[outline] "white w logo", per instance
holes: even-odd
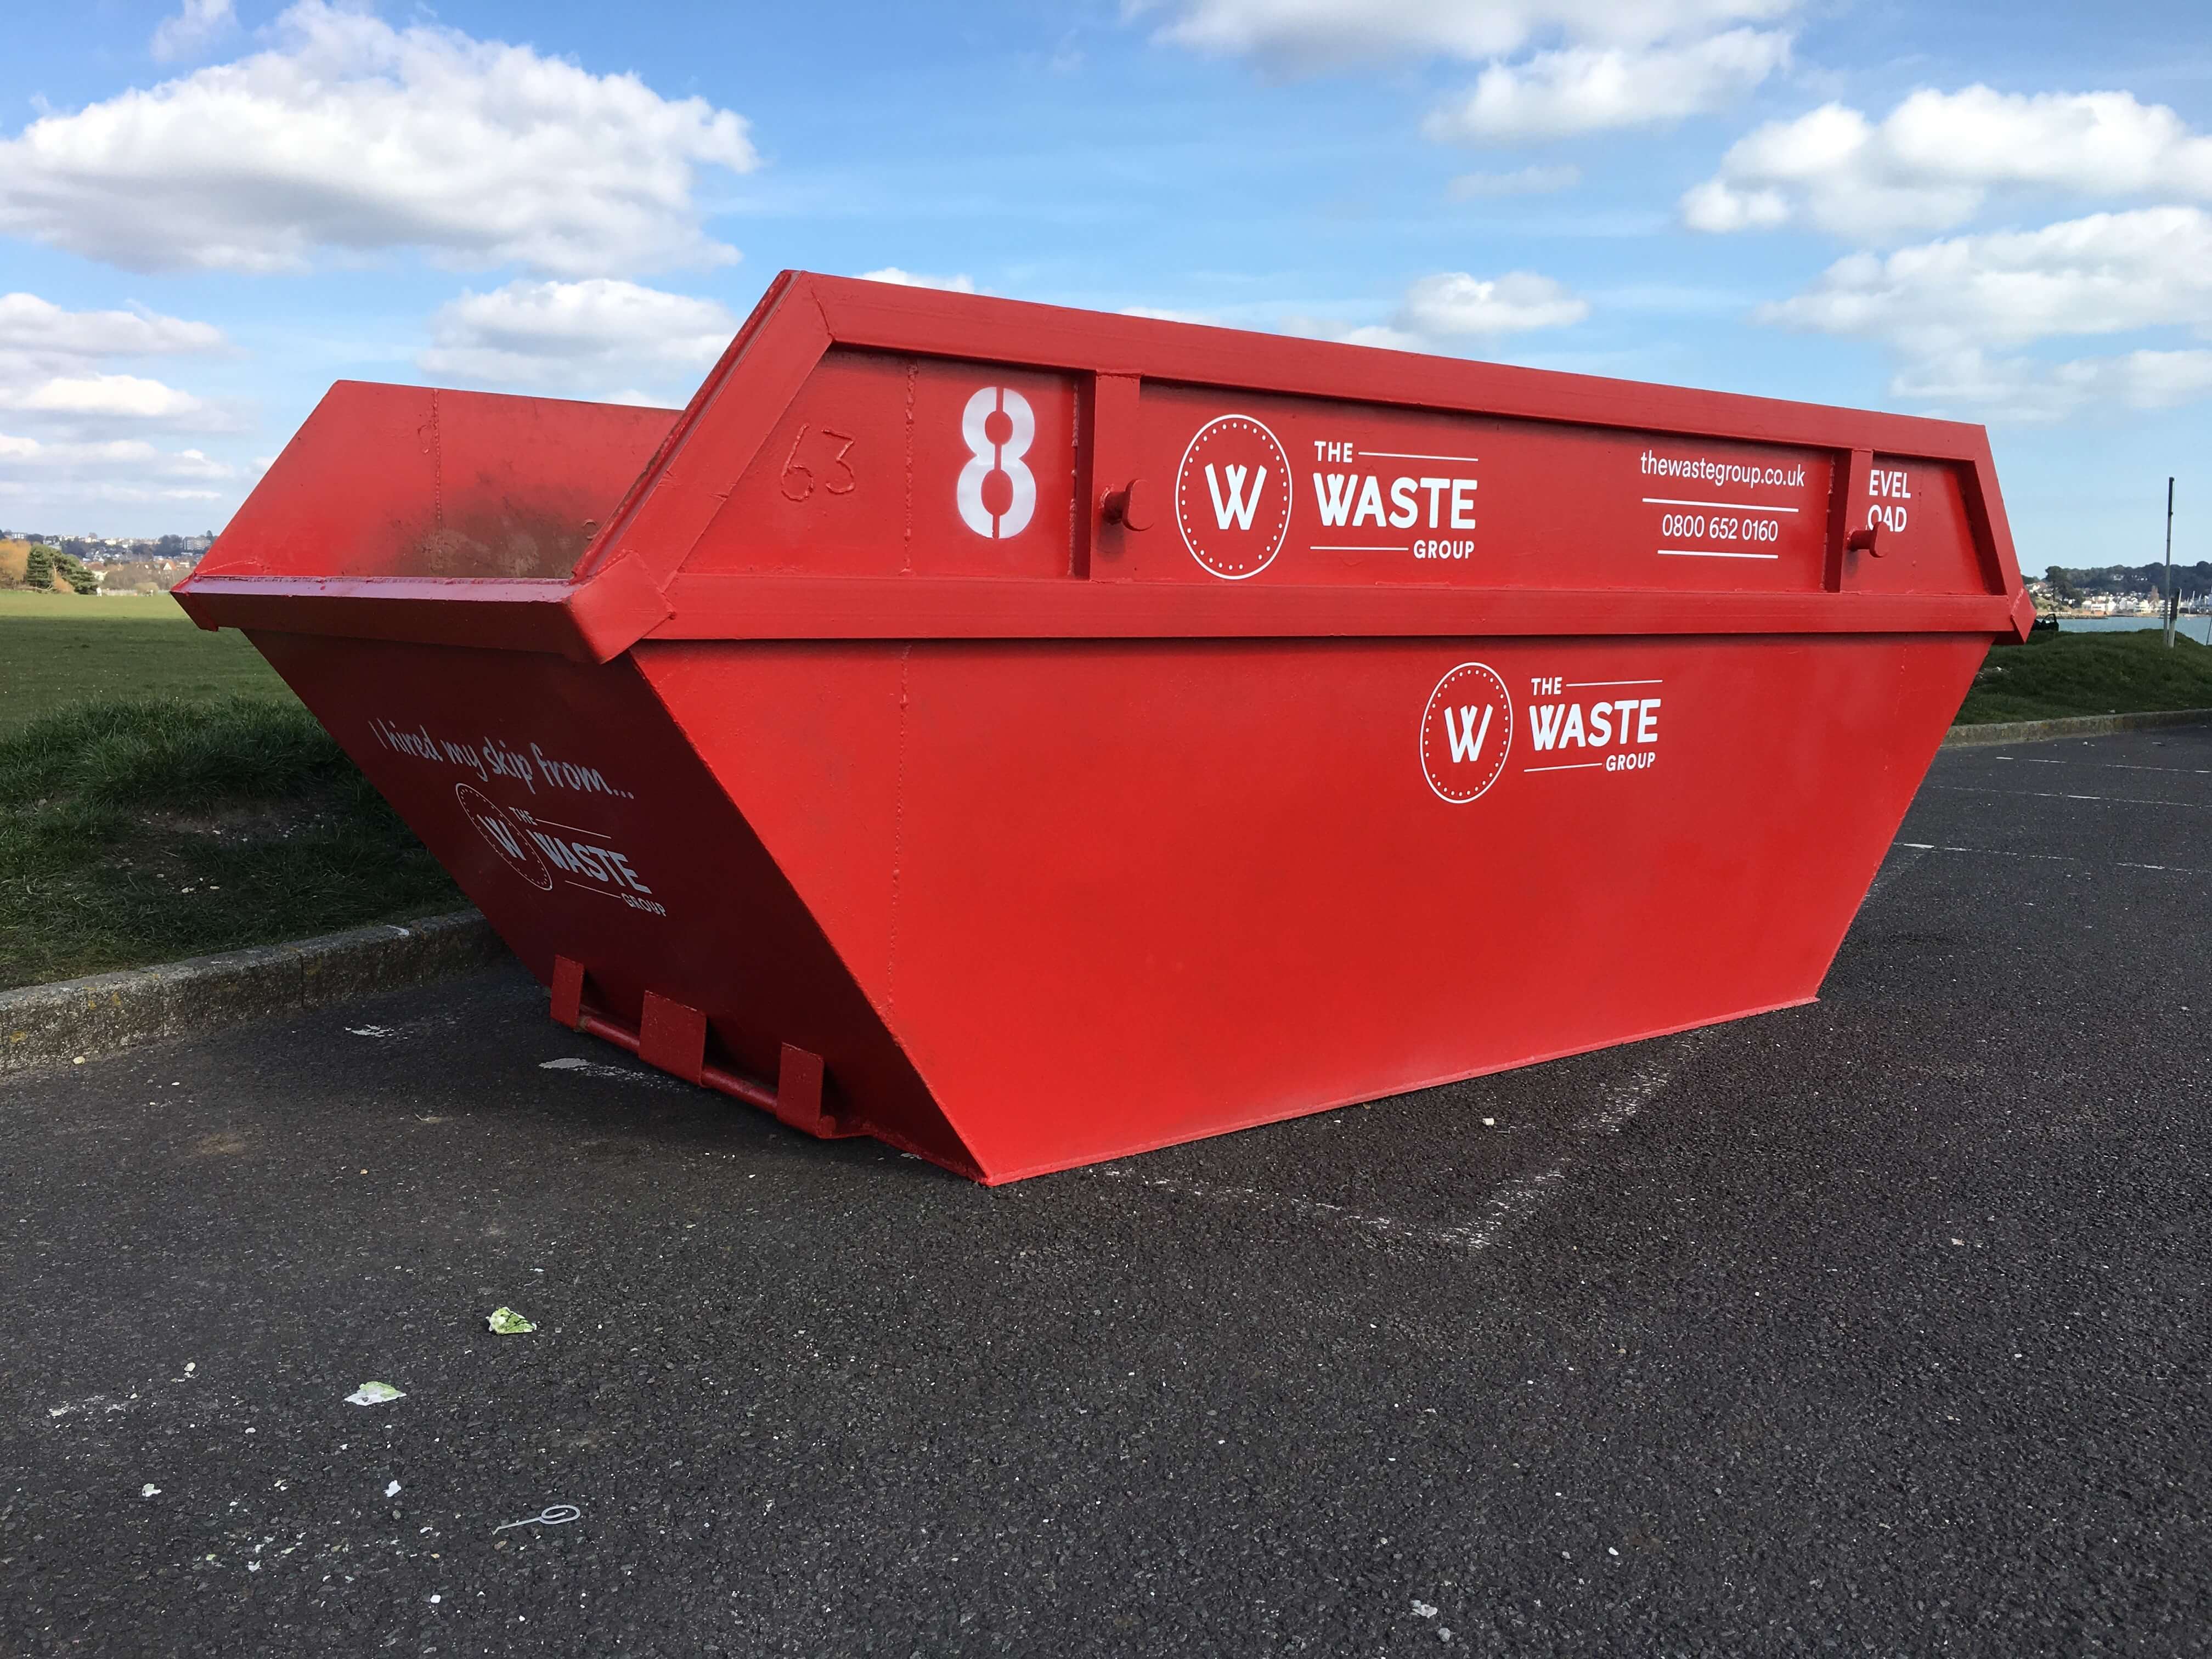
[[[1474,761],[1480,753],[1492,719],[1492,708],[1486,705],[1481,710],[1480,726],[1477,728],[1474,708],[1462,708],[1457,712],[1461,720],[1455,726],[1453,718],[1454,710],[1448,707],[1443,712],[1452,760],[1456,763]]]
[[[479,819],[478,823],[510,857],[519,860],[525,856],[522,850],[505,823],[500,819],[487,817]]]
[[[1226,530],[1233,520],[1238,529],[1249,531],[1267,476],[1265,466],[1257,468],[1249,498],[1243,493],[1248,469],[1241,465],[1231,465],[1224,468],[1230,488],[1225,501],[1214,465],[1208,464],[1205,469],[1219,528]]]

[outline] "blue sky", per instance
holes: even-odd
[[[17,11],[0,125],[0,526],[121,534],[219,527],[330,380],[346,376],[678,404],[777,269],[892,273],[1015,297],[1988,422],[2024,566],[2136,562],[2159,556],[2166,475],[2182,476],[2176,557],[2212,557],[2212,39],[2200,6],[1816,4],[1808,0],[1156,0],[1156,3],[659,7],[94,2]]]

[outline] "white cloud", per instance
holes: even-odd
[[[901,286],[915,287],[971,295],[979,292],[972,278],[965,274],[940,276],[910,272],[896,266],[887,266],[862,273],[861,279]]]
[[[1409,351],[1423,351],[1430,347],[1431,342],[1423,335],[1387,325],[1370,325],[1332,333],[1327,337],[1342,343],[1368,346],[1372,348]]]
[[[144,311],[69,311],[28,292],[0,295],[0,408],[36,417],[42,426],[86,432],[111,430],[117,422],[207,429],[236,425],[236,416],[153,378],[104,369],[102,363],[113,360],[211,352],[224,345],[222,331],[208,325]]]
[[[2094,403],[2112,402],[2142,410],[2172,406],[2212,392],[2212,352],[2198,348],[2135,349],[2124,354],[2054,363],[2028,356],[2021,349],[2049,340],[2175,329],[2212,339],[2212,213],[2193,207],[2163,207],[2090,216],[2027,232],[1960,236],[1902,248],[1884,256],[1862,252],[1835,262],[1808,291],[1759,308],[1753,316],[1769,325],[1880,341],[1902,360],[1891,389],[1897,397],[1942,404],[1991,409],[2016,419],[2053,420]]]
[[[1790,38],[1782,32],[1737,28],[1683,45],[1648,47],[1579,47],[1540,53],[1522,65],[1493,64],[1483,71],[1469,94],[1432,112],[1423,124],[1425,135],[1438,141],[1510,142],[1668,124],[1730,105],[1789,62]]]
[[[52,378],[29,387],[15,387],[0,381],[0,408],[76,416],[114,416],[143,420],[173,420],[204,413],[206,406],[198,398],[153,380],[125,374],[94,374]]]
[[[2087,397],[2112,398],[2135,409],[2153,410],[2173,407],[2212,394],[2212,349],[2193,349],[2175,350],[2138,350],[2113,357],[2079,361],[2061,365],[2055,374],[2059,383]]]
[[[1857,110],[1832,102],[1796,119],[1762,125],[1729,148],[1717,174],[1686,192],[1680,207],[1685,222],[1695,229],[1721,233],[1802,223],[1852,239],[1877,240],[1960,226],[1979,211],[1993,191],[2096,197],[2152,196],[2212,201],[2212,137],[2193,133],[2171,107],[2142,103],[2128,93],[2008,94],[1978,84],[1956,93],[1916,91],[1876,124]]]
[[[127,467],[151,477],[213,480],[234,477],[234,468],[210,459],[200,450],[163,451],[144,440],[112,440],[91,441],[48,441],[9,436],[7,455],[10,460],[58,467]]]
[[[1484,337],[1572,325],[1588,315],[1589,307],[1555,280],[1534,273],[1516,270],[1493,279],[1478,279],[1465,272],[1441,273],[1423,277],[1412,283],[1392,324],[1412,336],[1425,337]]]
[[[2041,424],[2057,422],[2101,404],[2148,411],[2172,408],[2212,395],[2212,349],[2138,350],[2053,363],[2021,355],[1995,356],[1977,348],[1907,363],[1893,377],[1889,391],[1898,398],[2020,423]]]
[[[1119,314],[1152,319],[1218,326],[1219,319],[1212,314],[1176,309],[1139,306],[1121,307]]]
[[[1885,256],[1860,252],[1833,263],[1810,290],[1756,312],[1762,322],[1803,330],[1881,338],[1929,356],[1975,345],[2019,345],[2052,337],[2106,334],[2176,324],[2212,332],[2212,214],[2192,207],[2162,207],[2091,216],[2028,232],[1960,236],[1902,248]]]
[[[1799,0],[1172,0],[1170,17],[1155,33],[1158,39],[1209,53],[1249,57],[1277,72],[1316,71],[1356,61],[1407,57],[1488,62],[1472,89],[1431,112],[1423,128],[1430,138],[1446,141],[1513,142],[1666,124],[1728,105],[1788,64],[1791,37],[1784,30],[1758,27],[1796,11]]]
[[[1503,173],[1476,172],[1452,179],[1447,191],[1452,198],[1461,200],[1552,193],[1571,188],[1580,182],[1581,170],[1572,164],[1535,165]]]
[[[1332,67],[1348,58],[1436,56],[1476,61],[1512,54],[1542,39],[1560,35],[1579,41],[1633,46],[1712,33],[1734,24],[1775,19],[1794,10],[1797,0],[1176,0],[1157,38],[1209,53],[1253,57],[1278,70],[1310,70]]]
[[[700,167],[748,171],[758,164],[744,120],[698,98],[665,100],[632,74],[597,76],[564,60],[423,23],[397,29],[372,15],[302,0],[277,19],[270,50],[67,113],[47,114],[0,146],[0,229],[131,269],[298,270],[332,250],[356,254],[414,246],[455,265],[517,262],[556,274],[596,274],[735,260],[737,252],[703,234],[692,191]]]
[[[149,40],[149,51],[155,58],[164,62],[198,55],[215,40],[237,26],[232,0],[184,0],[179,12],[161,21]]]
[[[662,383],[667,393],[684,393],[729,343],[739,320],[718,301],[671,293],[623,280],[596,278],[577,282],[518,281],[487,293],[467,292],[441,308],[432,319],[433,343],[419,362],[428,374],[483,385],[557,389],[617,401],[658,404],[668,400],[635,389],[639,380]]]
[[[80,516],[81,505],[89,502],[138,503],[228,501],[234,497],[237,470],[196,449],[165,450],[141,439],[57,442],[0,433],[0,495],[28,503],[38,511]]]
[[[212,325],[143,311],[70,311],[25,291],[0,295],[0,349],[51,354],[70,358],[157,355],[216,350],[224,343],[222,332]]]
[[[1462,272],[1437,273],[1413,281],[1387,321],[1351,327],[1340,321],[1299,314],[1280,319],[1280,331],[1305,337],[1400,350],[1436,352],[1468,341],[1486,345],[1509,335],[1570,325],[1584,319],[1589,306],[1553,278],[1520,270],[1487,280]]]

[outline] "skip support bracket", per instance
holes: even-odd
[[[774,1089],[706,1060],[708,1023],[705,1013],[674,999],[647,990],[638,1029],[634,1032],[586,1006],[586,968],[574,958],[556,955],[551,984],[551,1016],[562,1026],[612,1042],[656,1068],[764,1109],[787,1126],[821,1139],[842,1138],[861,1133],[859,1128],[844,1127],[825,1105],[825,1066],[822,1056],[789,1043],[781,1043],[777,1082]]]

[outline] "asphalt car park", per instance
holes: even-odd
[[[9,1652],[1304,1653],[2184,1652],[2212,1631],[2212,728],[2169,730],[1941,755],[1815,1004],[988,1191],[867,1141],[816,1142],[550,1024],[541,989],[517,968],[106,1060],[0,1087],[0,1632]],[[500,1305],[538,1328],[494,1335]],[[349,1404],[370,1379],[402,1397]]]

